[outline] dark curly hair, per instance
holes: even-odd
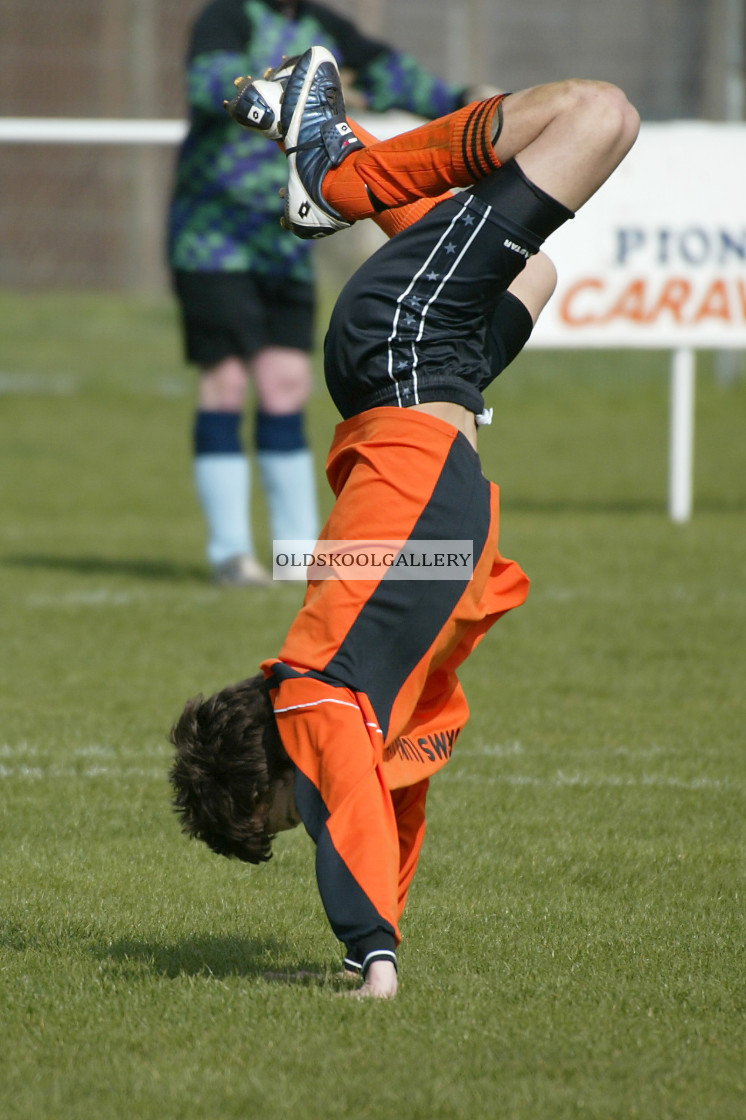
[[[265,678],[260,674],[226,688],[207,699],[201,695],[189,701],[170,732],[170,740],[177,750],[169,776],[174,792],[172,804],[181,819],[182,830],[188,835],[202,840],[216,853],[255,864],[271,859],[271,838],[267,826],[268,792],[273,781],[293,767],[281,743]]]

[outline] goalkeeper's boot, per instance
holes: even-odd
[[[285,85],[281,103],[280,130],[283,136],[288,164],[288,182],[285,192],[285,214],[282,225],[304,239],[320,238],[352,225],[323,198],[322,186],[325,175],[332,168],[339,166],[352,152],[365,146],[356,136],[346,118],[344,100],[339,72],[334,57],[325,47],[313,46],[300,57]]]
[[[213,568],[212,581],[216,586],[241,588],[248,587],[274,587],[272,574],[268,573],[253,555],[247,554],[237,554],[217,565]]]
[[[232,118],[242,127],[262,133],[267,139],[279,141],[283,138],[280,126],[281,104],[285,86],[300,56],[290,59],[284,58],[281,66],[266,70],[263,79],[236,78],[234,84],[238,91],[232,100],[224,102],[225,107]]]

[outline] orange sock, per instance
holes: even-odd
[[[397,208],[381,212],[372,216],[372,220],[378,225],[389,238],[393,237],[419,220],[439,203],[447,198],[451,198],[453,194],[449,192],[434,198],[424,198]]]
[[[395,209],[375,212],[371,215],[372,220],[379,226],[388,237],[392,237],[410,226],[421,218],[440,202],[452,196],[447,192],[435,198],[421,198],[414,202]],[[378,139],[361,126],[358,122],[348,118],[351,125],[357,137],[368,147],[378,143]]]
[[[455,112],[386,141],[378,142],[350,154],[338,168],[331,169],[324,178],[323,193],[325,198],[343,217],[353,220],[374,217],[382,209],[399,207],[419,199],[442,195],[448,188],[468,186],[492,173],[501,166],[493,150],[494,118],[505,95],[499,95],[484,101],[474,102]]]

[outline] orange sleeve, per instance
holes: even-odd
[[[395,946],[401,940],[398,926],[400,845],[395,811],[382,771],[382,733],[366,696],[306,675],[293,674],[293,670],[274,661],[262,665],[268,677],[278,728],[284,746],[299,772],[295,790],[300,817],[316,845],[316,875],[322,902],[335,935],[348,946],[366,938],[378,947]],[[286,674],[277,687],[273,674]]]

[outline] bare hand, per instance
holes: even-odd
[[[365,980],[362,986],[349,994],[353,998],[367,998],[390,999],[396,996],[398,988],[398,979],[396,967],[391,960],[377,960],[370,963]]]

